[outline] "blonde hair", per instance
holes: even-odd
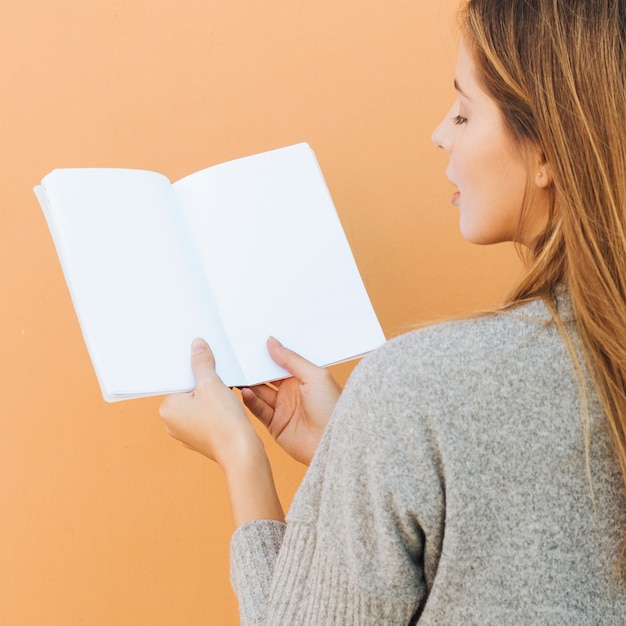
[[[527,271],[508,299],[510,305],[539,295],[547,298],[557,282],[568,284],[585,359],[604,408],[626,487],[626,64],[626,0],[469,0],[460,11],[463,34],[476,63],[478,80],[499,105],[509,130],[522,144],[539,146],[552,179],[549,223],[527,252]]]

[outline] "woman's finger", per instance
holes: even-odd
[[[266,384],[256,385],[248,387],[258,398],[273,408],[275,407],[277,400],[278,394],[277,390]]]
[[[260,391],[259,387],[251,388],[248,387],[241,390],[241,397],[244,404],[257,419],[267,427],[270,425],[274,415],[274,411],[275,397],[274,398],[274,403],[271,404],[259,395]],[[274,392],[274,397],[276,393]]]

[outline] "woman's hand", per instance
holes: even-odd
[[[235,525],[239,526],[250,521],[263,519],[284,520],[284,516],[275,488],[270,466],[261,441],[252,426],[241,403],[232,391],[222,383],[215,370],[215,362],[209,347],[202,339],[195,339],[192,345],[192,364],[196,385],[194,392],[171,395],[164,400],[160,408],[160,414],[165,422],[168,433],[188,447],[217,462],[225,473]]]
[[[332,377],[328,371],[313,364],[281,344],[271,337],[268,341],[268,349],[273,359],[294,376],[272,384],[275,388],[268,385],[260,385],[242,389],[242,400],[249,409],[265,426],[280,446],[295,459],[309,465],[341,392],[341,388]]]
[[[192,345],[192,367],[196,384],[195,391],[171,395],[164,400],[160,408],[160,414],[164,421],[169,434],[189,448],[201,453],[224,467],[236,461],[240,454],[246,454],[250,448],[261,446],[261,442],[249,421],[241,404],[233,392],[222,383],[215,370],[215,362],[208,344],[201,339],[195,339]]]

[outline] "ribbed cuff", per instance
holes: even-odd
[[[367,593],[351,580],[344,568],[321,550],[316,550],[314,533],[308,525],[291,523],[285,536],[274,578],[268,620],[263,623],[267,626],[357,626],[380,626],[384,624],[408,624],[417,608],[417,602],[400,602],[391,597],[376,597]]]
[[[260,520],[245,524],[238,528],[232,536],[230,547],[230,561],[231,583],[239,602],[240,619],[242,626],[259,626],[266,623],[268,601],[276,559],[281,546],[286,527],[284,523],[272,520]]]

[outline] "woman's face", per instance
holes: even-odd
[[[535,150],[529,150],[514,139],[506,127],[500,110],[493,99],[484,91],[476,80],[474,63],[465,46],[461,44],[456,70],[455,83],[457,98],[448,114],[433,133],[433,142],[448,152],[450,159],[445,174],[458,190],[452,195],[452,203],[460,210],[460,230],[466,240],[480,245],[516,240],[527,245],[543,228],[547,214],[547,200],[540,195],[532,205],[532,215],[525,215],[526,228],[520,230],[519,225],[523,202],[528,188],[529,178],[540,189],[547,185],[547,172],[541,162],[541,155]]]

